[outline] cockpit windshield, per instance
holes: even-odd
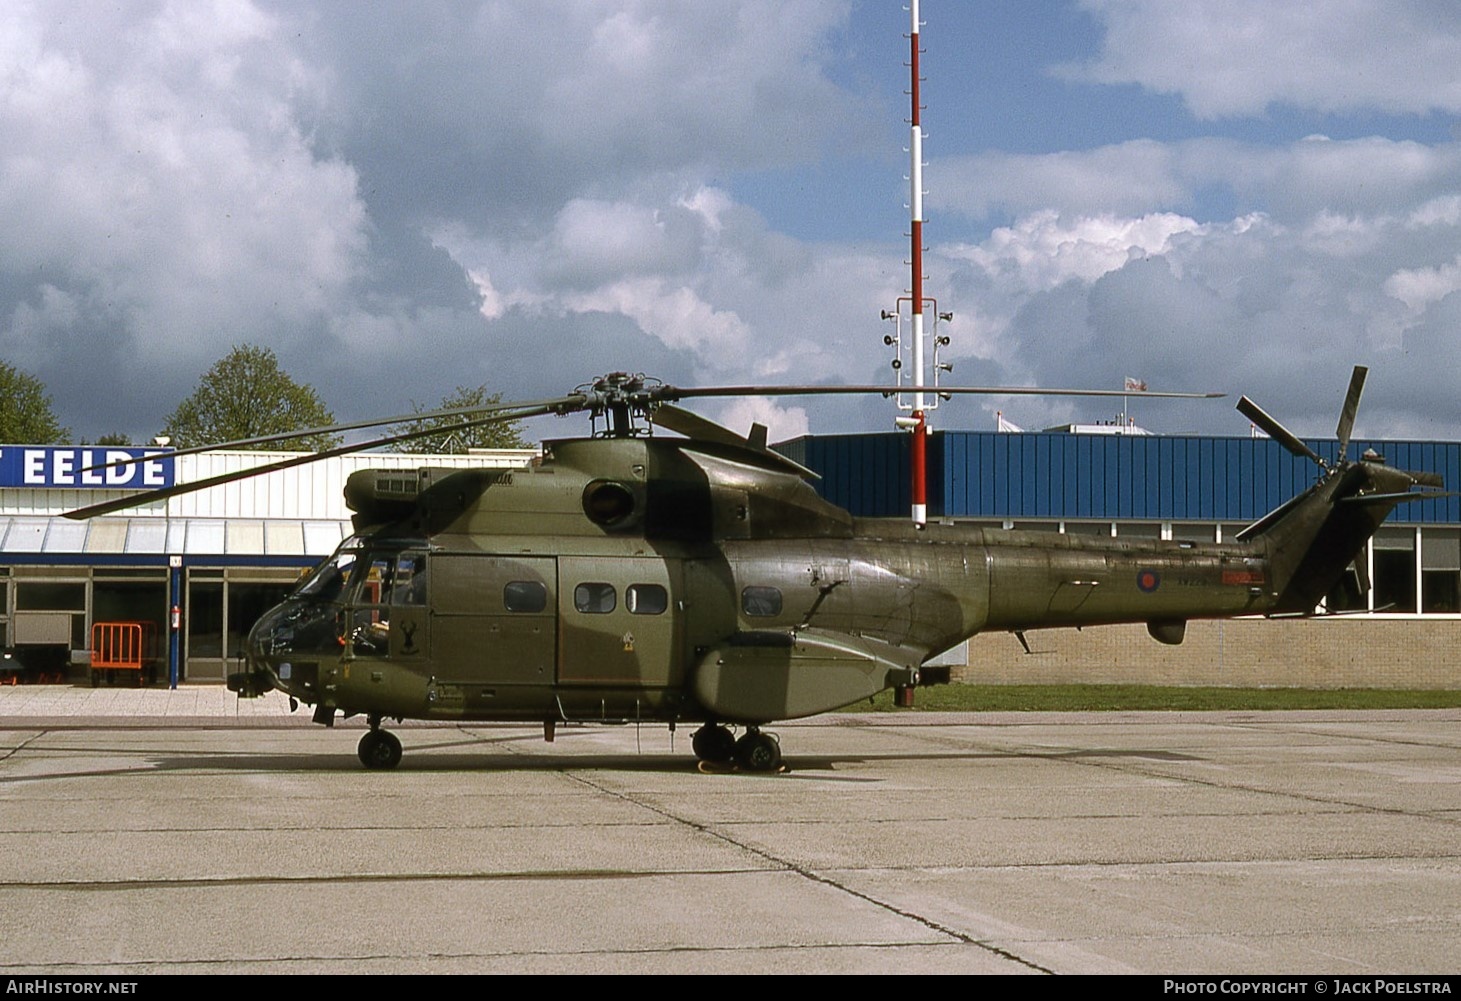
[[[360,550],[350,545],[359,541],[351,538],[327,560],[318,566],[298,587],[295,592],[296,596],[315,598],[324,601],[336,601],[340,599],[360,556]]]

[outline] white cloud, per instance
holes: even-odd
[[[1179,162],[1180,148],[1149,140],[1135,140],[1092,150],[1031,154],[1012,154],[998,151],[976,155],[941,158],[930,164],[929,173],[939,179],[929,192],[929,205],[979,219],[1004,208],[1019,212],[1053,205],[1063,210],[1090,212],[1133,212],[1156,205],[1179,205],[1191,196]]]
[[[1374,211],[1425,203],[1432,213],[1444,210],[1461,176],[1461,145],[1432,146],[1377,137],[1342,141],[1312,137],[1276,147],[1223,139],[1194,139],[1165,144],[1142,139],[1083,151],[1012,155],[998,152],[936,161],[929,168],[941,178],[931,195],[937,208],[978,219],[1000,210],[1022,214],[1044,209],[1079,215],[1126,214],[1191,208],[1197,191],[1207,188],[1227,189],[1246,209],[1260,209],[1274,215],[1304,217],[1323,211]]]
[[[1439,266],[1399,270],[1385,280],[1383,286],[1385,293],[1402,301],[1413,314],[1420,314],[1427,307],[1461,288],[1461,255],[1453,261]]]
[[[645,331],[671,347],[691,350],[700,357],[707,370],[716,371],[741,358],[749,343],[749,332],[743,321],[732,311],[715,308],[686,286],[674,286],[659,278],[637,278],[619,281],[584,294],[565,297],[564,306],[572,312],[604,312],[619,313],[632,319]]]
[[[1461,111],[1461,79],[1453,70],[1461,59],[1461,10],[1445,0],[1320,0],[1299,4],[1277,4],[1263,0],[1190,0],[1181,4],[1158,0],[1080,0],[1106,29],[1099,56],[1066,72],[1073,77],[1108,84],[1138,84],[1155,92],[1178,94],[1199,118],[1257,115],[1276,103],[1330,112],[1377,109],[1398,115]]]
[[[758,423],[768,428],[768,441],[774,443],[799,437],[810,433],[810,423],[806,408],[780,405],[766,397],[747,397],[725,404],[718,415],[718,423],[742,435],[748,434],[752,425]]]
[[[140,359],[156,364],[166,358],[207,357],[241,340],[296,330],[324,311],[355,276],[365,244],[365,210],[356,195],[356,174],[347,164],[315,157],[288,110],[294,76],[292,60],[270,40],[277,23],[245,2],[221,2],[205,7],[188,4],[151,9],[148,16],[120,25],[85,5],[64,18],[51,7],[7,7],[0,17],[0,224],[8,234],[27,234],[0,249],[0,268],[17,273],[43,268],[56,288],[121,322]],[[274,86],[238,85],[262,64],[272,64],[279,74]],[[13,341],[26,335],[19,323],[7,335]],[[94,38],[108,27],[117,37]],[[126,47],[127,59],[111,50]]]
[[[991,275],[1007,276],[1013,284],[1035,291],[1051,288],[1073,278],[1088,282],[1125,265],[1133,257],[1167,253],[1175,236],[1198,232],[1202,228],[1193,220],[1167,212],[1127,219],[1108,214],[1065,221],[1055,210],[1044,210],[1021,218],[1013,226],[996,228],[985,242],[976,246],[952,246],[942,250],[950,257],[970,262]]]

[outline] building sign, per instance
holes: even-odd
[[[153,489],[172,486],[174,482],[174,459],[171,452],[154,448],[96,447],[62,447],[5,445],[0,447],[0,487],[64,488],[81,489]],[[127,459],[145,457],[145,461],[108,468],[92,468]]]

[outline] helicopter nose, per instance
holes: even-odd
[[[246,639],[246,650],[249,661],[261,666],[274,651],[280,640],[285,638],[281,633],[282,618],[281,611],[283,606],[277,606],[258,618]]]
[[[338,606],[330,603],[292,597],[259,617],[248,636],[245,646],[251,672],[268,676],[274,688],[311,701],[320,662],[339,656]]]

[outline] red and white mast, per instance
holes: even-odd
[[[884,344],[894,347],[893,368],[896,374],[898,409],[909,414],[895,418],[897,426],[911,432],[910,466],[911,478],[911,515],[915,527],[924,528],[927,518],[926,482],[927,414],[939,406],[938,384],[941,372],[951,371],[952,365],[939,363],[940,349],[949,344],[949,338],[938,331],[939,320],[952,320],[952,313],[938,313],[935,300],[924,297],[923,250],[923,208],[920,49],[918,0],[910,0],[911,27],[910,39],[911,103],[909,150],[911,278],[908,294],[898,298],[895,311],[882,311],[883,320],[896,322],[896,334],[885,335]],[[925,308],[932,307],[931,327],[925,327]],[[903,309],[905,302],[910,308],[906,331]],[[931,366],[925,349],[932,345]]]
[[[910,0],[910,66],[911,74],[910,159],[911,321],[913,385],[911,461],[911,514],[914,525],[921,529],[926,523],[926,440],[928,433],[925,412],[925,384],[922,241],[923,208],[922,165],[922,145],[919,60],[920,52],[919,0]]]

